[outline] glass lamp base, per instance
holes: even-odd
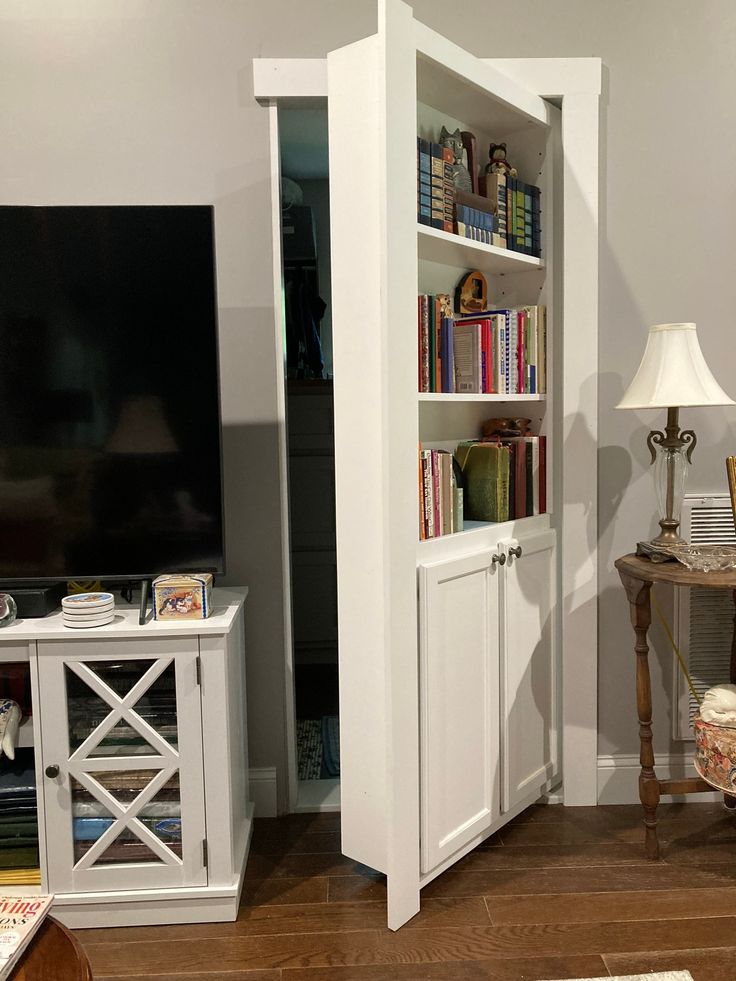
[[[661,546],[684,544],[684,539],[678,534],[688,466],[685,444],[678,447],[664,447],[660,445],[656,447],[656,456],[653,473],[659,508],[661,533],[652,540],[652,545]]]

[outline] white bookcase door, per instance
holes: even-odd
[[[559,749],[558,714],[559,689],[555,639],[556,577],[555,532],[549,530],[503,542],[508,557],[501,580],[501,643],[503,788],[502,809],[505,813],[518,804],[535,799],[548,788],[558,772]],[[511,550],[521,548],[520,556],[515,556]]]
[[[184,637],[169,640],[157,639],[154,646],[142,640],[110,640],[38,641],[40,707],[49,882],[51,892],[88,892],[207,885],[203,843],[205,838],[200,689],[197,680],[198,638]]]
[[[467,843],[488,830],[500,811],[498,574],[488,549],[461,558],[420,566],[420,750],[422,797],[421,815],[422,873],[431,872]]]
[[[388,926],[397,928],[418,912],[420,887],[419,686],[417,578],[418,511],[417,452],[419,438],[416,316],[418,277],[416,145],[419,95],[452,120],[469,108],[467,121],[489,110],[510,124],[547,126],[549,110],[539,96],[415,21],[409,5],[389,0],[378,4],[378,33],[327,55],[328,92],[335,428],[341,750],[342,849],[345,854],[388,875]]]

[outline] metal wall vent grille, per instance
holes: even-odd
[[[695,688],[701,696],[711,686],[729,681],[731,645],[734,629],[735,601],[729,591],[681,587],[676,592],[675,610],[676,614],[675,634],[679,649],[688,666]],[[726,495],[707,497],[686,496],[683,503],[681,535],[693,544],[725,544],[736,545],[736,532],[730,498]],[[692,740],[692,719],[697,706],[673,654],[677,711],[674,716],[674,738],[681,740]]]

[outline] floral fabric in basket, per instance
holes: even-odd
[[[718,790],[731,794],[736,795],[736,729],[722,727],[704,722],[696,712],[693,720],[696,746],[695,759],[695,768],[702,779]]]

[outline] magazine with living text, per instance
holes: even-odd
[[[40,895],[26,896],[0,896],[0,981],[9,976],[25,948],[42,922],[51,904],[53,897]]]

